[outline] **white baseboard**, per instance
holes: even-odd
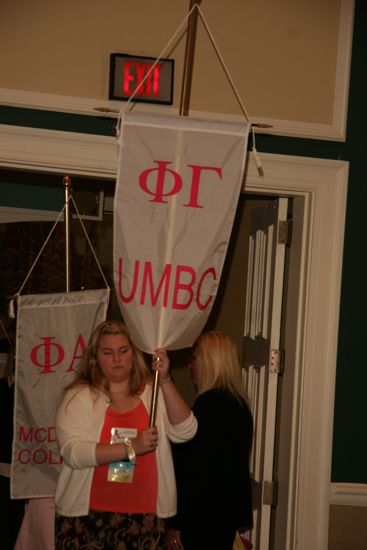
[[[332,483],[330,489],[330,505],[358,506],[367,506],[367,484],[358,484],[336,483]]]

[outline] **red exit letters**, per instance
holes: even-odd
[[[123,91],[124,95],[132,95],[137,88],[136,94],[137,96],[154,97],[158,97],[159,93],[160,74],[162,67],[162,63],[157,63],[153,68],[153,63],[140,62],[131,60],[126,60],[124,64],[123,85]]]

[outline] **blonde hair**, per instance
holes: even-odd
[[[138,394],[144,389],[144,385],[151,379],[151,374],[145,362],[143,354],[135,345],[131,339],[127,328],[122,322],[112,320],[101,323],[94,331],[91,336],[74,380],[66,389],[72,388],[82,385],[87,385],[92,388],[107,392],[109,389],[109,382],[103,373],[97,361],[97,353],[101,337],[104,335],[122,335],[126,336],[133,350],[133,360],[129,382],[130,390],[132,394]]]
[[[196,362],[195,375],[198,393],[199,395],[211,389],[218,388],[222,388],[227,390],[236,396],[240,396],[246,400],[246,395],[242,378],[237,348],[235,342],[227,335],[219,331],[208,331],[200,335],[194,344],[193,353]]]

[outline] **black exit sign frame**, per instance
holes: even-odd
[[[174,75],[174,59],[162,58],[155,64],[157,58],[151,57],[147,57],[129,54],[112,53],[110,59],[109,99],[113,100],[126,101],[130,99],[140,83],[141,87],[135,94],[132,101],[139,102],[172,105],[173,101]]]

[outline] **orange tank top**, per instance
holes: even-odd
[[[157,472],[155,451],[136,457],[136,464],[132,465],[127,461],[107,465],[95,466],[93,476],[90,497],[90,508],[98,510],[125,513],[156,513],[157,495]],[[100,443],[110,443],[114,438],[113,434],[122,430],[136,430],[137,436],[149,426],[149,418],[145,405],[141,402],[136,408],[126,413],[117,413],[107,407],[105,419],[100,438]]]

